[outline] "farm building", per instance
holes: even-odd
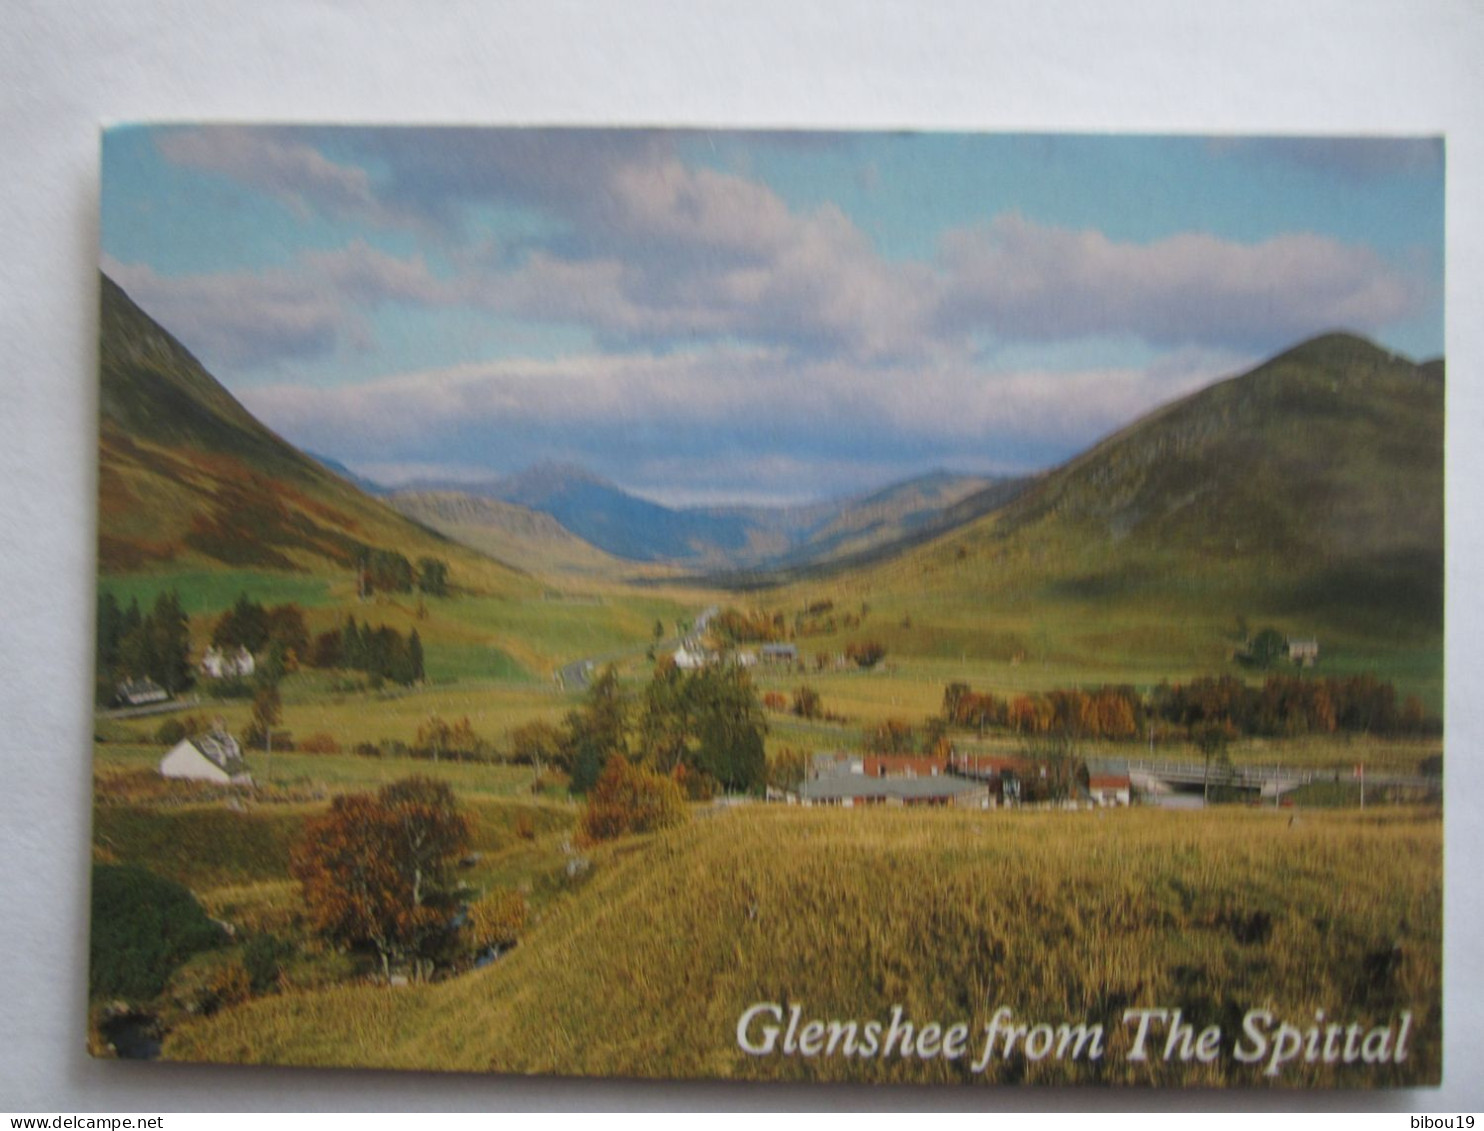
[[[209,647],[203,656],[200,666],[204,673],[213,678],[242,677],[252,675],[256,669],[253,655],[240,645],[235,651],[226,652],[215,647]]]
[[[162,776],[168,778],[210,782],[220,784],[251,785],[252,781],[237,741],[225,732],[217,731],[210,734],[185,738],[169,751],[161,761],[159,769]]]
[[[862,760],[862,770],[868,777],[934,777],[946,772],[948,763],[947,756],[907,754],[892,755],[866,754]]]
[[[1286,646],[1287,656],[1296,665],[1307,667],[1313,666],[1318,662],[1319,654],[1319,645],[1317,639],[1312,638],[1302,639],[1288,639]]]
[[[861,756],[843,751],[818,752],[813,756],[810,773],[811,777],[826,777],[848,773],[860,774],[864,772],[864,763]]]
[[[689,645],[683,643],[675,651],[673,656],[676,667],[684,671],[692,671],[697,670],[715,661],[715,655],[695,645]]]
[[[1129,805],[1131,800],[1131,780],[1128,774],[1089,773],[1088,791],[1095,804],[1105,807]]]
[[[140,680],[123,680],[114,690],[114,700],[122,707],[144,707],[149,704],[162,704],[172,695],[150,678],[145,677]]]
[[[934,777],[872,777],[858,773],[838,773],[804,782],[799,789],[799,798],[803,805],[833,805],[847,808],[876,805],[901,806],[955,806],[971,808],[991,808],[994,802],[990,787],[985,783],[945,775]]]
[[[120,705],[134,707],[166,701],[170,698],[169,692],[151,679],[145,677],[138,679],[130,679],[120,682],[116,687],[116,700]]]

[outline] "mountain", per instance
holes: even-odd
[[[1333,334],[1311,340],[1238,377],[1225,380],[1143,418],[1044,476],[1007,504],[852,580],[862,588],[921,594],[1012,609],[1068,610],[1096,601],[1100,619],[1118,608],[1135,609],[1168,626],[1177,610],[1205,615],[1264,615],[1304,628],[1429,647],[1441,642],[1443,607],[1443,387],[1441,362],[1420,366],[1353,335]]]
[[[384,497],[392,494],[391,489],[356,473],[339,461],[306,450],[305,454],[364,493],[374,497]]]
[[[549,514],[567,530],[610,554],[642,563],[675,560],[709,561],[749,548],[752,533],[747,523],[738,517],[669,508],[626,492],[609,482],[571,465],[541,464],[499,485],[498,498]]]
[[[610,556],[570,532],[548,514],[501,500],[455,491],[397,491],[388,501],[402,514],[492,558],[539,576],[560,574],[619,579],[635,573],[641,566]]]
[[[458,504],[457,499],[497,501],[551,517],[564,531],[609,557],[643,563],[663,563],[715,572],[773,570],[851,557],[940,527],[941,515],[997,482],[937,471],[864,496],[795,506],[724,506],[671,508],[636,496],[578,466],[543,462],[514,477],[475,484],[422,482],[395,493],[393,501],[400,509],[472,545],[490,549],[507,535],[526,537],[536,532],[528,521],[500,509]],[[526,551],[507,546],[511,561],[526,561]],[[457,533],[452,528],[454,510],[459,512]]]
[[[892,486],[861,498],[848,500],[825,519],[808,529],[795,548],[764,565],[770,569],[798,569],[815,570],[836,564],[859,563],[889,555],[1006,503],[1023,489],[1027,479],[991,479],[934,472]]]
[[[366,549],[391,550],[410,558],[433,555],[451,563],[457,584],[498,592],[524,591],[534,587],[532,580],[473,553],[390,509],[293,447],[254,418],[186,349],[105,275],[101,279],[100,340],[99,573],[123,573],[171,562],[343,575]]]

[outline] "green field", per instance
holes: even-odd
[[[332,582],[327,579],[299,574],[280,574],[263,571],[231,569],[194,569],[102,576],[99,580],[99,593],[111,593],[122,608],[137,600],[141,608],[147,610],[159,593],[173,590],[178,594],[185,612],[192,617],[219,615],[244,592],[264,604],[296,603],[308,609],[316,609],[333,602]],[[348,576],[343,584],[347,591],[353,586]]]

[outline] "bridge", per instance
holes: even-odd
[[[1270,765],[1210,766],[1209,774],[1204,762],[1143,760],[1129,759],[1116,771],[1111,765],[1094,772],[1127,772],[1134,786],[1148,793],[1201,792],[1208,783],[1212,787],[1254,793],[1263,798],[1277,798],[1299,787],[1313,783],[1358,782],[1363,779],[1351,773]],[[1440,784],[1437,779],[1422,776],[1381,773],[1364,773],[1364,784],[1378,787],[1397,786],[1424,788]]]

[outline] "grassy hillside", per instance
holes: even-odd
[[[163,569],[230,568],[345,577],[363,548],[391,549],[408,557],[435,556],[450,562],[453,582],[466,589],[507,596],[534,592],[536,583],[413,522],[366,495],[292,447],[256,420],[166,331],[141,310],[105,275],[101,282],[99,518],[99,573],[118,575]]]
[[[1032,664],[1069,673],[1094,669],[1139,680],[1223,667],[1248,633],[1271,623],[1290,635],[1319,637],[1324,667],[1333,672],[1380,669],[1436,705],[1440,703],[1443,608],[1443,385],[1433,367],[1418,367],[1357,338],[1335,335],[1308,342],[1245,375],[1217,384],[1124,429],[1036,483],[1007,505],[884,563],[800,583],[755,601],[788,607],[827,595],[848,608],[866,601],[872,610],[867,629],[900,658],[980,660],[1006,665]],[[830,649],[846,642],[845,634],[818,644]]]
[[[1296,823],[1274,811],[1062,813],[826,812],[752,806],[652,838],[617,843],[594,854],[588,872],[567,881],[514,952],[486,970],[434,985],[404,989],[346,988],[271,997],[179,1026],[164,1046],[168,1059],[516,1072],[779,1079],[1360,1086],[1437,1081],[1440,1061],[1441,823],[1436,812],[1306,814]],[[755,1002],[799,1003],[805,1018],[888,1019],[894,1005],[917,1022],[968,1023],[971,1055],[957,1061],[747,1056],[736,1047],[737,1018]],[[1288,1065],[1274,1078],[1231,1057],[1245,1011],[1259,1007],[1298,1025],[1312,1024],[1316,1009],[1346,1024],[1384,1025],[1409,1009],[1415,1018],[1408,1061],[1400,1065]],[[984,1023],[1002,1005],[1021,1023],[1104,1024],[1108,1049],[1101,1060],[997,1059],[975,1073]],[[1122,1011],[1140,1007],[1179,1008],[1187,1021],[1223,1028],[1223,1055],[1211,1064],[1128,1060],[1132,1035]]]

